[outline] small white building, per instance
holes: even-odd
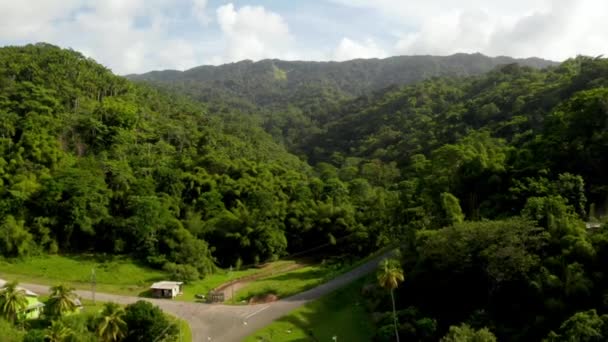
[[[182,294],[182,288],[183,282],[165,281],[160,281],[162,282],[157,282],[153,284],[150,288],[154,297],[161,298],[175,298],[177,295]]]

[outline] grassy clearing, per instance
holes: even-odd
[[[305,291],[328,281],[355,268],[368,261],[396,247],[389,246],[372,254],[365,258],[354,261],[343,261],[331,263],[307,266],[296,270],[272,276],[261,278],[251,282],[236,292],[236,302],[248,301],[251,297],[268,294],[275,294],[280,298],[284,298]]]
[[[91,255],[77,255],[71,256],[50,255],[41,257],[34,257],[12,262],[0,260],[0,278],[15,279],[21,282],[41,284],[52,286],[63,283],[79,289],[90,290],[91,269],[95,269],[96,279],[96,291],[101,292],[145,297],[151,283],[161,280],[167,280],[168,276],[165,272],[138,265],[132,260],[125,257],[107,257]],[[262,268],[253,268],[237,271],[220,270],[216,273],[208,276],[204,279],[192,282],[184,286],[184,294],[176,299],[183,301],[195,301],[195,294],[207,294],[208,291],[232,280],[260,273],[265,274],[294,264],[294,261],[277,261],[266,265]]]
[[[336,270],[328,266],[318,265],[313,266],[308,266],[289,272],[256,280],[248,284],[236,292],[235,296],[237,302],[245,301],[254,296],[271,293],[276,295],[280,298],[284,298],[306,290],[316,286],[331,278]]]
[[[260,270],[256,269],[248,269],[246,270],[228,272],[230,271],[221,270],[211,275],[206,276],[205,279],[199,280],[186,284],[183,289],[183,295],[177,297],[176,299],[182,301],[196,301],[195,294],[202,294],[206,295],[211,290],[234,279],[254,274]]]
[[[331,341],[334,336],[340,341],[347,341],[351,342],[372,340],[374,328],[368,313],[364,309],[364,300],[360,290],[367,279],[361,279],[343,288],[335,291],[298,309],[274,322],[268,326],[256,332],[243,341],[249,342],[266,341]]]
[[[233,280],[260,274],[272,274],[275,270],[279,270],[294,264],[294,261],[277,261],[275,262],[269,263],[260,268],[251,268],[237,271],[221,270],[200,280],[189,283],[183,289],[184,292],[182,296],[177,297],[177,300],[184,301],[198,301],[195,297],[196,294],[206,294],[211,290],[216,288]]]
[[[151,283],[165,278],[165,272],[138,265],[128,258],[122,257],[106,257],[86,255],[69,256],[49,255],[41,257],[35,257],[13,262],[0,261],[0,278],[16,279],[21,282],[26,282],[50,285],[56,285],[60,283],[64,283],[79,289],[90,289],[91,270],[95,269],[97,291],[129,295],[137,295],[146,290]]]

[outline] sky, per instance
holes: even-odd
[[[470,53],[479,52],[490,56],[537,57],[560,61],[580,54],[594,56],[603,55],[608,49],[608,1],[604,0],[358,0],[46,0],[0,0],[0,45],[19,45],[38,42],[45,42],[79,51],[103,64],[119,74],[140,73],[152,70],[176,69],[183,70],[205,64],[217,65],[246,59],[257,60],[272,58],[291,60],[329,60],[340,61],[358,58],[381,58],[397,55],[447,55],[460,52]]]

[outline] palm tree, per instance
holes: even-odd
[[[127,324],[123,319],[125,312],[118,304],[109,302],[105,304],[101,314],[101,320],[98,326],[98,335],[102,341],[112,342],[121,340],[126,336]]]
[[[70,328],[65,326],[63,322],[59,321],[52,321],[51,326],[47,327],[45,337],[49,342],[62,342],[66,340],[73,332]]]
[[[18,287],[18,282],[14,281],[5,284],[0,290],[0,312],[3,317],[14,324],[17,319],[19,314],[27,307],[28,303],[26,296],[25,290]]]
[[[380,285],[382,287],[389,290],[391,295],[393,312],[394,325],[396,337],[397,342],[399,342],[398,326],[397,321],[396,309],[394,295],[394,290],[398,287],[399,283],[404,281],[404,276],[403,271],[400,264],[398,260],[392,259],[383,259],[379,266],[377,274],[377,278]]]
[[[74,289],[62,284],[55,286],[51,287],[51,293],[46,305],[46,310],[48,311],[49,315],[58,317],[63,315],[66,313],[72,312],[76,310],[78,306],[77,301],[77,296]]]

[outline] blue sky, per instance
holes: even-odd
[[[221,64],[247,59],[277,58],[295,60],[341,60],[419,54],[445,55],[460,52],[479,52],[489,55],[508,55],[516,57],[536,56],[560,61],[581,54],[596,56],[604,53],[608,43],[608,22],[604,18],[608,10],[608,2],[604,0],[523,0],[498,1],[486,0],[310,0],[21,0],[0,0],[0,45],[13,45],[43,41],[80,51],[121,74],[161,69],[185,69],[204,64]]]

